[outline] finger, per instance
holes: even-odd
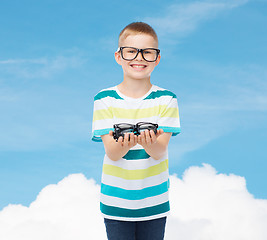
[[[142,139],[141,134],[137,136],[137,140],[138,144],[141,144],[142,143]]]
[[[129,140],[129,133],[125,133],[124,135],[123,142],[124,144],[128,144]]]
[[[158,129],[157,132],[156,136],[158,137],[159,136],[163,134],[164,133],[163,129]]]
[[[129,141],[130,145],[134,145],[134,137],[135,137],[134,133],[131,133],[130,136],[130,140]]]
[[[145,130],[145,140],[148,145],[152,144],[151,143],[151,139],[150,132],[149,130]]]
[[[138,139],[141,145],[145,144],[145,133],[143,132],[142,131],[138,137]]]
[[[122,147],[123,143],[123,137],[121,135],[118,139],[118,142]]]
[[[134,145],[136,145],[138,141],[138,136],[136,135],[134,135]]]
[[[137,140],[138,138],[136,137],[138,136],[133,133],[133,135],[131,145],[132,147],[136,145],[137,144]]]
[[[109,134],[107,134],[115,140],[114,132],[113,131],[109,131]],[[116,139],[116,142],[118,142],[118,139]]]
[[[152,143],[156,142],[157,138],[157,136],[156,136],[154,131],[152,130],[150,130],[151,142]]]

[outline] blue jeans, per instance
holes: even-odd
[[[166,221],[166,217],[145,221],[121,221],[108,219],[104,218],[108,240],[163,240],[164,238],[165,229]]]

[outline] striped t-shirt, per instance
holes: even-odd
[[[128,221],[134,221],[149,220],[167,216],[170,209],[168,192],[169,184],[168,157],[167,152],[162,159],[156,160],[149,156],[145,151],[141,145],[138,144],[130,149],[129,152],[118,161],[112,161],[106,154],[104,157],[101,186],[100,208],[102,213],[105,218]],[[135,124],[139,122],[146,122],[157,123],[164,132],[171,132],[173,136],[180,133],[180,125],[177,100],[176,95],[169,91],[153,85],[148,93],[141,98],[136,99],[125,96],[120,92],[116,86],[111,88],[105,89],[99,92],[94,99],[93,125],[92,129],[93,133],[92,139],[95,141],[101,141],[101,135],[108,134],[110,130],[114,130],[112,125],[120,123],[126,123]]]

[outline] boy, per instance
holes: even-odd
[[[105,153],[102,176],[100,204],[106,227],[107,235],[109,240],[162,240],[164,236],[166,220],[169,210],[168,187],[169,189],[168,157],[167,148],[171,135],[177,135],[180,131],[180,126],[176,96],[171,92],[151,84],[150,75],[159,62],[161,57],[158,47],[158,38],[152,27],[142,22],[134,22],[125,27],[121,32],[119,38],[119,47],[115,54],[115,58],[118,64],[122,66],[123,72],[123,81],[117,86],[105,89],[99,92],[94,98],[93,141],[103,141]],[[115,126],[120,130],[125,130],[123,134],[114,139]]]

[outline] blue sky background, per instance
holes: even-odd
[[[152,75],[152,83],[171,90],[177,94],[179,102],[182,134],[172,138],[169,146],[170,160],[170,172],[179,176],[190,166],[209,162],[218,172],[246,177],[248,191],[257,198],[267,198],[266,182],[267,156],[266,149],[267,117],[267,1],[261,0],[167,1],[151,0],[130,2],[118,0],[112,1],[65,1],[59,0],[33,1],[27,0],[19,1],[12,0],[0,2],[0,197],[0,209],[11,203],[29,205],[36,197],[42,188],[52,183],[56,183],[71,173],[83,173],[88,178],[94,178],[99,184],[104,150],[102,144],[90,142],[93,97],[100,89],[119,84],[122,79],[122,72],[113,55],[117,47],[118,33],[129,23],[135,21],[145,21],[151,24],[158,33],[162,55],[161,62]]]

